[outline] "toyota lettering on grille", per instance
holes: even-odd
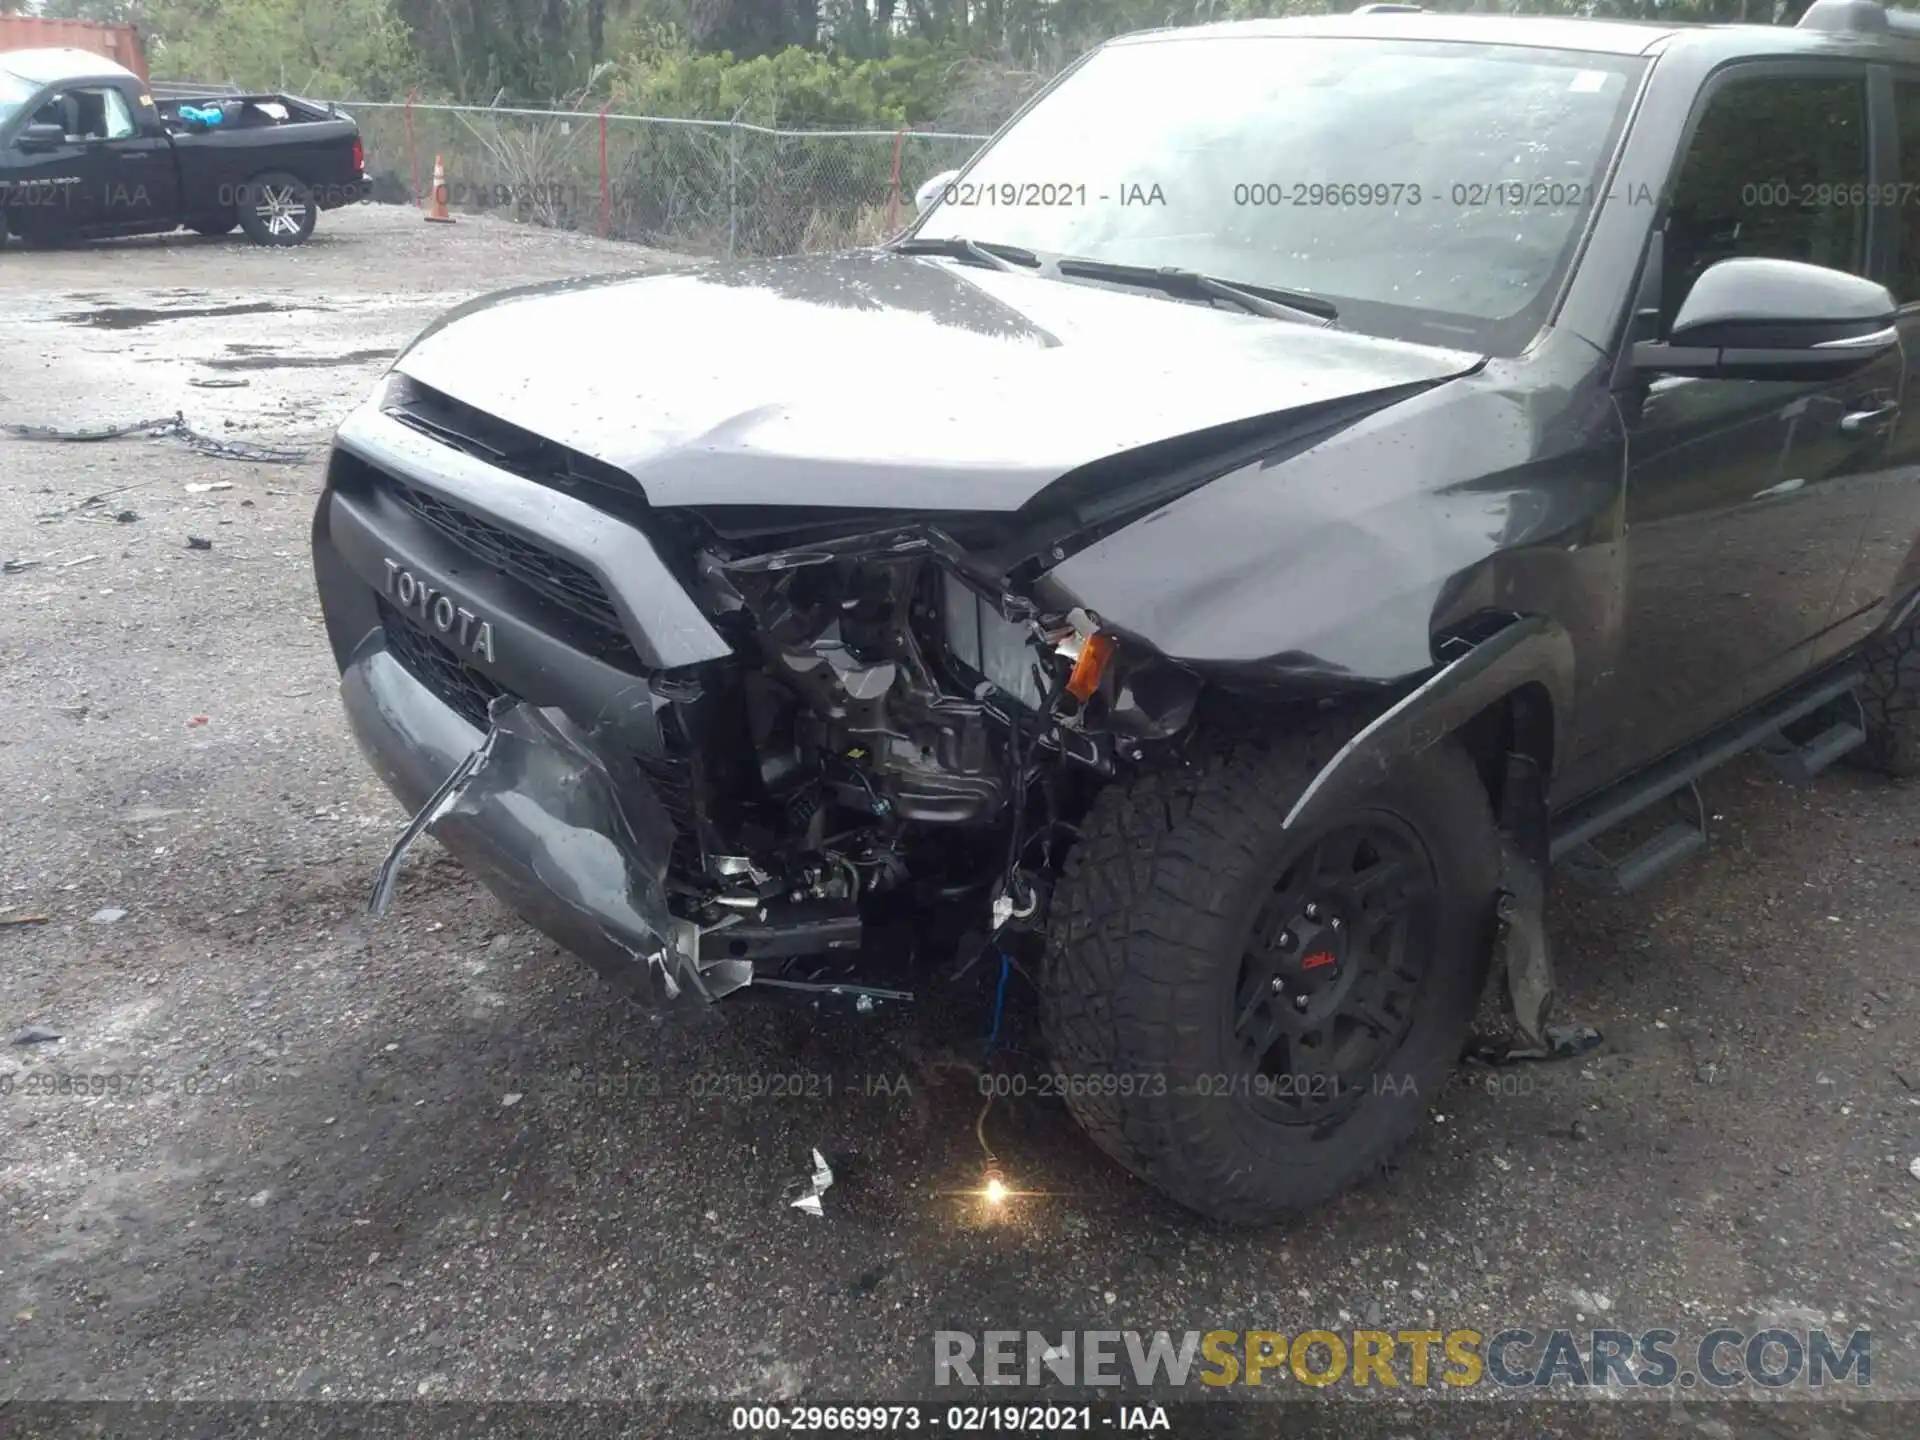
[[[458,605],[451,597],[427,584],[391,558],[385,558],[386,594],[404,612],[421,623],[422,627],[446,637],[450,641],[489,662],[494,660],[493,628],[490,622],[463,606]]]

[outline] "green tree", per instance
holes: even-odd
[[[147,33],[150,68],[156,77],[233,82],[245,88],[273,89],[322,97],[392,98],[405,93],[427,72],[390,0],[149,0],[138,17]]]
[[[728,117],[742,105],[812,123],[940,122],[976,130],[994,124],[1063,65],[1111,35],[1145,28],[1348,9],[1354,0],[622,0],[43,0],[42,13],[138,23],[147,33],[157,73],[386,99],[414,85],[434,97],[472,102],[542,103],[587,93],[675,113]],[[1810,0],[1429,0],[1430,8],[1684,21],[1796,22]],[[32,0],[0,0],[0,8],[16,8]]]

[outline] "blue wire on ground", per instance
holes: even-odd
[[[1000,975],[997,985],[992,1016],[992,1025],[986,1042],[988,1051],[992,1050],[997,1041],[1001,1026],[1006,989],[1011,969],[1011,958],[1002,950]]]

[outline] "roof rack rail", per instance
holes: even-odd
[[[1400,3],[1365,3],[1355,7],[1350,13],[1357,14],[1390,13],[1424,13],[1424,7],[1416,4]]]
[[[1874,34],[1887,33],[1920,36],[1920,12],[1889,8],[1877,0],[1815,0],[1798,22],[1796,27],[1833,33]]]

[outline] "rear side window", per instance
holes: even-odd
[[[1733,80],[1713,93],[1677,172],[1666,233],[1662,319],[1663,334],[1696,277],[1709,265],[1734,256],[1791,259],[1864,274],[1866,261],[1868,180],[1866,88],[1864,78],[1771,74]]]

